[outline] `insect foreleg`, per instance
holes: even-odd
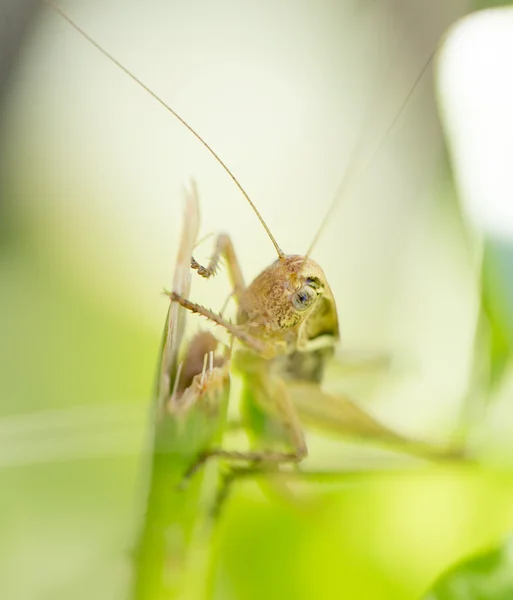
[[[215,312],[200,305],[190,301],[173,291],[169,292],[165,290],[164,293],[170,297],[172,301],[177,303],[188,310],[192,312],[203,316],[224,328],[235,337],[244,343],[250,348],[259,354],[266,358],[272,358],[276,355],[276,350],[275,346],[247,333],[246,329],[240,326],[234,324]]]
[[[230,280],[233,288],[233,295],[239,303],[241,293],[244,291],[245,287],[244,279],[242,273],[231,239],[228,234],[220,234],[216,240],[214,252],[207,267],[201,265],[191,256],[191,268],[197,271],[199,275],[205,278],[209,278],[216,273],[220,258],[224,257],[227,263]]]

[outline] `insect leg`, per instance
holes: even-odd
[[[278,465],[284,463],[299,463],[307,456],[308,451],[300,423],[285,385],[278,381],[273,381],[271,385],[268,379],[264,385],[261,379],[258,384],[252,387],[253,392],[259,397],[258,404],[260,408],[273,407],[273,411],[278,412],[280,424],[285,431],[289,442],[292,447],[292,451],[288,452],[268,450],[242,451],[235,451],[216,448],[209,449],[202,453],[186,472],[183,480],[189,479],[209,460],[213,457],[225,459],[235,462],[243,461],[252,463]],[[270,393],[271,386],[275,387]]]
[[[207,278],[213,276],[216,272],[220,258],[223,256],[227,262],[229,274],[233,289],[233,294],[239,302],[241,292],[245,289],[244,278],[229,234],[221,234],[217,237],[214,252],[207,267],[201,265],[191,256],[191,268],[197,271],[200,276]]]
[[[246,477],[258,476],[262,471],[256,466],[249,466],[247,467],[238,467],[230,468],[227,472],[222,475],[215,500],[211,509],[211,516],[214,520],[218,518],[228,499],[232,491],[234,485],[237,481]]]
[[[333,395],[324,391],[316,384],[309,382],[288,382],[287,387],[295,408],[304,423],[313,428],[328,434],[333,434],[345,437],[351,437],[384,446],[389,446],[410,455],[431,460],[454,460],[469,459],[468,453],[465,449],[458,446],[439,445],[418,439],[409,438],[397,432],[381,423],[348,397],[341,394]]]
[[[348,464],[346,468],[334,470],[283,470],[279,471],[268,465],[255,465],[244,467],[232,467],[222,475],[215,499],[210,510],[211,518],[218,519],[236,485],[240,482],[249,480],[259,483],[271,484],[266,489],[275,493],[279,493],[281,498],[289,498],[293,499],[297,497],[290,485],[299,484],[322,484],[329,485],[331,490],[334,484],[342,485],[353,485],[358,482],[372,481],[377,478],[394,477],[400,476],[411,477],[412,472],[419,475],[428,474],[433,470],[433,466],[425,466],[412,471],[411,464],[385,466],[378,464]]]
[[[257,397],[257,401],[265,409],[267,405],[272,409],[276,409],[279,414],[280,423],[284,428],[289,441],[295,450],[298,457],[298,462],[306,457],[308,452],[301,424],[293,404],[292,399],[283,380],[274,380],[272,384],[274,387],[272,394],[267,393],[271,386],[269,381],[265,384],[260,383],[260,390],[256,392],[258,396],[262,396],[262,401]],[[262,377],[261,381],[266,381]]]
[[[273,358],[276,353],[275,347],[271,344],[251,335],[242,327],[234,324],[211,310],[190,301],[173,291],[169,292],[165,290],[164,293],[170,297],[172,301],[177,303],[188,310],[201,315],[223,327],[235,337],[244,343],[253,350],[266,358]]]

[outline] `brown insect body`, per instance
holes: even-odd
[[[237,319],[239,324],[246,325],[251,334],[273,344],[277,354],[271,359],[249,349],[241,349],[235,354],[234,364],[245,377],[252,373],[253,386],[261,387],[261,382],[266,382],[269,390],[272,380],[322,382],[326,361],[333,356],[339,337],[339,332],[335,301],[322,268],[311,259],[300,255],[287,255],[277,260],[256,277],[241,295]],[[267,411],[272,412],[273,407],[264,401]]]

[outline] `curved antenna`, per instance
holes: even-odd
[[[435,55],[436,49],[429,56],[402,103],[389,126],[367,161],[362,161],[364,135],[360,134],[358,138],[358,142],[353,152],[348,165],[345,170],[344,174],[333,199],[309,247],[305,256],[305,261],[307,260],[325,228],[332,216],[341,196],[347,193],[351,182],[366,171],[379,153],[388,137],[404,111],[418,85],[422,79],[428,67],[431,63]]]
[[[274,246],[279,258],[282,259],[285,255],[281,249],[266,223],[246,191],[226,164],[207,142],[172,108],[167,104],[154,92],[107,51],[77,24],[52,0],[45,0],[46,3],[54,10],[83,37],[109,60],[141,87],[163,107],[169,112],[196,137],[227,173],[243,195],[253,210]]]

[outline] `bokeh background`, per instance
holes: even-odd
[[[481,462],[478,467],[397,463],[397,457],[310,435],[311,458],[305,468],[337,470],[357,463],[368,470],[364,475],[301,487],[295,499],[266,496],[250,481],[237,487],[223,515],[215,546],[215,598],[293,598],[418,599],[438,574],[463,555],[500,540],[513,526],[510,432],[513,425],[508,391],[510,236],[507,212],[490,221],[483,197],[500,197],[499,208],[507,205],[507,151],[486,137],[490,104],[468,104],[477,89],[487,88],[489,100],[500,95],[491,76],[484,86],[454,73],[490,73],[482,51],[483,39],[460,33],[423,77],[390,133],[386,133],[431,53],[456,20],[485,3],[462,1],[259,2],[103,2],[63,1],[60,5],[82,28],[175,109],[212,145],[242,182],[286,253],[305,253],[334,196],[357,143],[367,158],[383,145],[337,207],[312,254],[325,270],[338,303],[343,352],[385,352],[393,358],[389,370],[330,382],[358,398],[370,412],[403,433],[444,442],[467,436]],[[248,281],[273,260],[273,248],[252,212],[219,165],[187,131],[48,6],[35,7],[14,52],[2,90],[0,142],[0,324],[0,590],[6,599],[124,598],[129,578],[129,553],[137,523],[148,409],[167,302],[160,291],[171,282],[183,208],[183,186],[194,176],[201,194],[202,234],[225,230],[232,236]],[[224,272],[213,282],[195,282],[194,298],[218,310],[230,291]],[[482,184],[480,200],[469,194],[468,173],[478,173],[484,155],[504,176],[494,188]],[[452,154],[448,156],[437,114],[437,93]],[[487,59],[513,62],[506,43]],[[495,12],[495,21],[506,32],[511,11]],[[211,238],[198,248],[198,259],[209,257]],[[469,146],[487,149],[480,154],[460,153]],[[508,131],[507,122],[498,120],[497,130]],[[13,13],[4,13],[4,22],[15,23]]]

